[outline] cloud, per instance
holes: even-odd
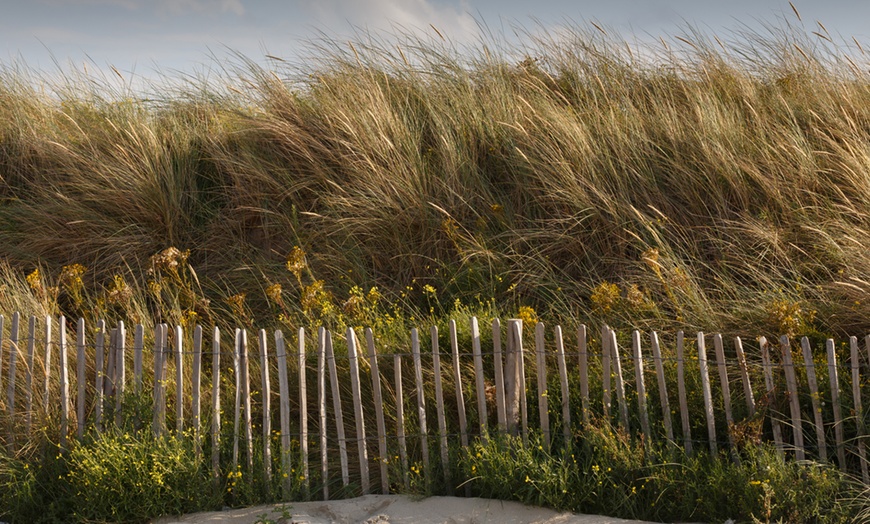
[[[172,15],[182,15],[190,13],[229,13],[241,16],[245,14],[246,10],[241,0],[157,0],[158,11]]]
[[[335,28],[343,23],[367,29],[389,31],[395,27],[414,33],[431,31],[430,25],[435,27],[446,36],[459,41],[465,41],[475,37],[479,32],[478,26],[474,18],[469,12],[471,8],[466,0],[461,0],[457,3],[444,3],[427,0],[304,0],[299,3],[302,8],[312,14],[318,23],[328,27]]]

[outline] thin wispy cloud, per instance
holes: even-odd
[[[159,0],[156,2],[159,12],[174,15],[182,15],[194,13],[227,13],[241,16],[245,14],[246,10],[241,0]]]

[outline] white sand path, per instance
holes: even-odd
[[[152,524],[253,524],[264,515],[276,524],[503,524],[644,524],[645,521],[628,520],[601,516],[576,514],[529,506],[516,502],[476,498],[436,497],[417,499],[399,495],[369,495],[358,498],[323,502],[298,502],[285,504],[292,516],[287,521],[281,518],[281,504],[269,505],[215,512],[206,512],[176,517],[163,517]]]

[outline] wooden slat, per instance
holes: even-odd
[[[123,321],[119,321],[117,331],[115,369],[115,425],[120,427],[122,422],[122,416],[123,400],[126,383],[126,362],[125,364],[126,352],[126,329]],[[199,403],[198,390],[198,383],[196,387],[196,402]],[[197,438],[196,449],[199,453],[199,442]],[[198,422],[199,412],[198,403],[196,416]],[[197,421],[197,436],[198,434],[198,423]],[[201,339],[201,329],[200,331],[200,341]]]
[[[4,334],[3,330],[5,321],[4,315],[0,315],[0,391],[2,391],[3,375],[2,371],[3,369],[3,357],[4,353],[3,348],[3,338]]]
[[[516,347],[516,330],[514,325],[522,320],[514,319],[509,319],[507,326],[507,339],[505,356],[504,377],[506,416],[506,430],[510,435],[515,436],[518,434],[520,411],[519,376],[519,369],[517,352]]]
[[[109,329],[107,326],[107,333],[108,337],[106,341],[105,354],[105,358],[107,363],[104,375],[103,391],[104,395],[104,404],[106,427],[111,427],[114,420],[111,400],[114,395],[115,354],[117,331],[116,329]]]
[[[724,404],[724,410],[726,421],[726,425],[730,449],[735,460],[738,460],[734,439],[731,429],[734,424],[731,401],[730,385],[726,365],[723,340],[721,334],[716,334],[714,337],[714,349],[716,354],[718,373],[719,373],[720,383]]]
[[[541,322],[537,322],[535,330],[535,335],[537,378],[537,390],[539,417],[544,443],[545,449],[549,451],[551,441],[548,406],[548,395],[545,344],[545,325]]]
[[[43,408],[47,421],[51,418],[50,390],[51,380],[50,382],[51,361],[53,340],[52,339],[52,317],[48,314],[45,318],[44,332],[45,334],[45,347],[43,367],[44,375],[44,385]]]
[[[768,406],[772,406],[776,397],[775,383],[773,377],[773,367],[770,359],[769,350],[769,344],[766,338],[762,336],[759,340],[762,356],[762,361],[764,370],[767,401]],[[784,457],[784,452],[781,425],[774,411],[770,408],[770,417],[775,446],[780,457]]]
[[[829,378],[834,419],[835,440],[837,451],[838,464],[841,469],[846,471],[844,436],[843,422],[839,394],[839,383],[837,365],[837,361],[833,339],[826,339],[826,348]]]
[[[378,358],[371,328],[366,328],[366,339],[372,382],[374,405],[377,423],[378,445],[378,461],[380,470],[381,486],[382,494],[389,494],[389,484],[388,465],[389,457],[387,449],[386,432],[383,400],[381,388],[381,379],[379,371]]]
[[[610,329],[607,325],[603,325],[601,331],[601,348],[602,354],[601,358],[602,368],[602,405],[604,418],[607,424],[611,424],[612,393],[611,390],[611,380],[612,368],[611,357],[612,351],[610,347],[611,340]]]
[[[461,379],[461,372],[457,334],[455,321],[451,319],[449,322],[449,332],[452,354],[453,366],[453,370],[457,407],[461,444],[463,448],[467,448],[469,443],[468,439],[467,422]]]
[[[179,438],[183,436],[184,422],[184,389],[183,370],[184,364],[183,341],[183,333],[181,325],[176,325],[174,332],[174,345],[176,373],[175,381],[176,395],[176,430]]]
[[[417,328],[413,328],[411,332],[412,348],[412,357],[415,373],[415,379],[417,394],[418,420],[420,436],[420,442],[424,472],[423,473],[428,487],[431,480],[429,456],[428,433],[426,416],[424,386],[423,382],[419,338],[419,333]]]
[[[299,393],[300,429],[300,447],[302,467],[303,486],[306,497],[310,487],[309,479],[308,416],[306,371],[307,371],[306,363],[305,328],[299,327],[297,334],[298,373]]]
[[[659,337],[657,332],[653,331],[651,334],[651,345],[656,372],[663,422],[668,442],[675,442],[672,420],[672,415],[670,407],[665,377],[663,361],[661,353]]]
[[[472,317],[470,321],[472,344],[473,358],[476,382],[479,426],[479,431],[482,442],[486,443],[488,432],[488,419],[485,390],[485,381],[482,354],[481,343],[478,321],[477,317]]]
[[[201,429],[201,376],[202,354],[202,326],[196,325],[194,329],[193,351],[192,372],[191,382],[192,386],[192,417],[194,436],[195,457],[199,458],[201,454],[201,443],[200,439]]]
[[[346,331],[346,340],[348,349],[351,387],[353,400],[357,442],[358,446],[358,457],[360,469],[361,481],[361,487],[363,495],[370,494],[370,479],[368,465],[368,458],[363,408],[361,394],[361,389],[357,351],[357,341],[355,333],[352,327],[348,327]]]
[[[517,367],[519,368],[519,386],[518,391],[520,403],[521,429],[523,444],[527,446],[529,430],[528,425],[528,416],[526,386],[525,363],[525,355],[523,343],[523,324],[521,320],[514,324],[514,335]]]
[[[161,436],[165,429],[165,387],[163,375],[164,367],[164,360],[165,324],[155,324],[154,347],[154,357],[153,361],[154,367],[153,413],[152,428],[153,433],[157,436]]]
[[[61,411],[60,442],[61,449],[65,449],[68,430],[69,410],[69,387],[68,364],[68,359],[66,337],[66,325],[65,316],[59,317],[59,359],[60,368],[59,373],[60,389]]]
[[[572,435],[570,409],[569,387],[562,331],[561,326],[557,325],[555,329],[555,339],[557,354],[557,363],[560,379],[563,429],[563,435],[565,442],[566,450],[570,447],[572,440]]]
[[[584,425],[589,425],[590,421],[588,364],[587,328],[585,324],[581,324],[578,328],[577,334],[581,397],[581,417]]]
[[[400,354],[394,354],[394,371],[395,385],[397,437],[399,449],[399,454],[404,488],[406,491],[410,489],[409,476],[409,469],[405,431],[404,424],[404,405],[402,375],[402,360]]]
[[[233,454],[232,471],[235,472],[239,465],[239,442],[240,430],[241,408],[241,378],[240,359],[241,337],[241,329],[236,328],[234,333],[233,360],[234,382],[234,418],[233,441]]]
[[[645,442],[650,442],[652,437],[647,406],[641,343],[641,335],[638,330],[634,330],[632,336],[633,357],[635,369],[636,388],[638,396],[638,405],[642,432],[645,437]]]
[[[25,425],[25,433],[29,438],[32,421],[33,399],[33,376],[36,328],[36,317],[32,314],[29,318],[27,349],[26,372],[25,380],[26,384]]]
[[[337,369],[333,349],[331,332],[327,330],[325,342],[326,346],[326,355],[330,378],[331,392],[333,403],[334,414],[337,431],[341,467],[342,483],[345,488],[349,485],[349,474],[345,432]]]
[[[242,398],[245,436],[246,450],[246,461],[248,474],[253,474],[253,444],[252,421],[251,399],[250,390],[250,378],[249,361],[247,343],[247,334],[245,329],[242,329],[240,339],[239,363],[241,374],[241,385],[242,389],[241,394]]]
[[[495,318],[492,322],[493,345],[494,355],[494,363],[495,385],[497,420],[499,431],[506,434],[507,429],[505,399],[504,370],[503,361],[503,354],[501,332],[501,327],[499,319]]]
[[[7,412],[9,420],[10,439],[14,446],[15,434],[14,424],[15,410],[15,391],[18,356],[19,350],[19,324],[20,316],[19,312],[14,312],[12,319],[12,323],[10,337],[10,352],[7,391]]]
[[[782,353],[783,365],[788,393],[789,404],[792,422],[793,438],[797,460],[805,460],[805,450],[803,438],[803,432],[796,378],[795,368],[792,357],[789,338],[784,335],[780,339],[780,344]]]
[[[142,324],[137,324],[134,333],[134,390],[136,394],[140,394],[142,390],[143,372],[144,335],[144,328]]]
[[[825,432],[820,399],[814,361],[812,351],[808,337],[802,337],[801,344],[807,376],[808,387],[809,386],[815,426],[816,432],[817,445],[819,452],[820,461],[827,462],[827,450]]]
[[[741,339],[739,336],[734,338],[734,344],[740,370],[744,393],[745,400],[747,405],[749,416],[754,416],[756,408],[754,396],[749,377],[745,354],[743,348]]]
[[[317,374],[318,401],[319,421],[319,443],[321,459],[321,472],[323,499],[329,501],[329,484],[328,467],[327,444],[327,427],[325,371],[326,365],[326,328],[320,327],[318,331],[318,351]]]
[[[291,474],[291,454],[290,447],[291,443],[290,424],[290,405],[286,347],[282,330],[276,330],[274,334],[278,372],[280,401],[279,412],[281,443],[281,471],[283,475],[282,486],[284,497],[290,496],[292,479]]]
[[[702,388],[708,432],[709,447],[711,454],[716,455],[718,450],[718,446],[715,427],[715,423],[711,389],[709,377],[708,363],[704,333],[698,331],[697,338],[697,344],[699,359],[699,366],[702,384]]]
[[[261,374],[262,411],[263,411],[262,427],[263,433],[263,457],[264,479],[266,487],[271,486],[272,473],[271,464],[271,402],[270,369],[267,342],[267,335],[265,329],[260,329],[258,335],[258,340]]]
[[[104,383],[105,377],[104,373],[105,341],[105,321],[100,319],[97,323],[96,342],[95,375],[95,408],[94,423],[95,429],[98,434],[102,432],[102,420],[104,400]]]
[[[676,346],[677,356],[678,392],[682,428],[684,443],[684,448],[688,456],[693,454],[693,448],[690,421],[687,400],[687,392],[685,382],[684,342],[684,333],[681,329],[677,334],[677,342]]]
[[[211,376],[212,384],[212,434],[211,438],[212,450],[212,470],[214,478],[219,481],[221,476],[220,467],[220,446],[221,424],[220,381],[220,355],[221,351],[220,340],[220,330],[216,325],[213,329],[212,352],[212,372]],[[137,326],[137,338],[139,333],[139,326]],[[133,344],[138,348],[138,343]]]
[[[85,319],[79,318],[77,325],[77,395],[76,404],[77,426],[77,438],[82,439],[85,427],[86,397],[86,360],[85,356],[86,348],[86,342]]]
[[[856,436],[859,460],[863,483],[870,484],[870,474],[868,474],[868,467],[864,440],[865,434],[863,409],[860,385],[860,366],[857,336],[850,336],[850,360],[852,376],[852,386],[856,424]]]
[[[615,384],[618,401],[620,405],[620,417],[621,423],[626,432],[631,433],[630,429],[628,413],[628,405],[626,401],[624,380],[623,379],[620,353],[615,331],[609,330],[610,341],[609,346],[611,350],[611,356],[615,374]]]
[[[451,486],[451,473],[449,465],[448,439],[446,425],[446,420],[444,406],[442,382],[438,335],[438,327],[433,325],[430,330],[430,336],[433,359],[433,366],[436,408],[440,447],[441,463],[443,473],[446,486]]]

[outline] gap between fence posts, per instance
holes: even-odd
[[[722,393],[726,423],[726,428],[730,451],[734,462],[739,464],[740,460],[737,453],[732,428],[734,425],[734,420],[732,412],[730,386],[726,366],[723,340],[721,334],[716,334],[714,337],[714,347],[717,361],[717,365],[720,381],[720,385]]]
[[[499,319],[495,318],[492,322],[493,348],[494,356],[495,392],[496,400],[497,422],[499,431],[503,433],[507,433],[504,374],[501,326]]]
[[[580,381],[581,397],[581,418],[584,425],[588,426],[590,422],[589,390],[588,371],[588,354],[587,325],[581,324],[578,328],[577,332]]]

